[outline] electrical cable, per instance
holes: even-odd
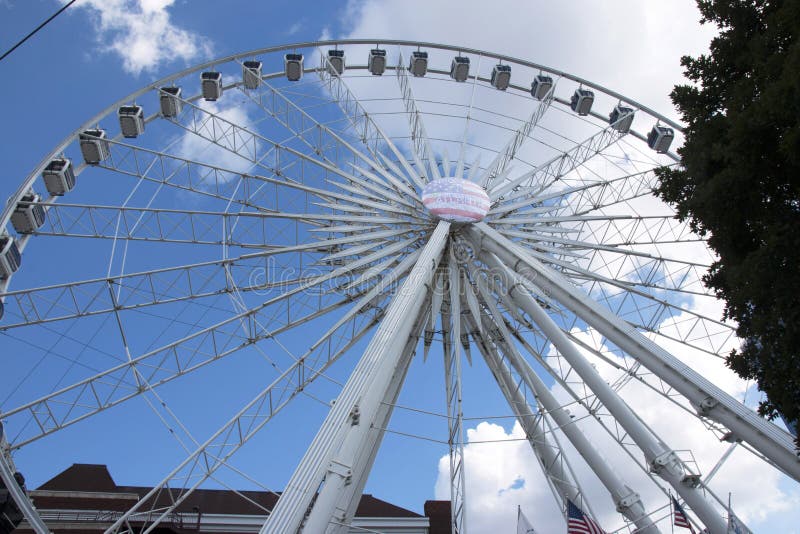
[[[39,31],[45,26],[59,15],[69,7],[77,1],[75,0],[71,0],[63,6],[55,13],[43,22],[11,48],[4,53],[0,58],[0,62],[4,59],[25,42]]]

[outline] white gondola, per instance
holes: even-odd
[[[262,62],[253,60],[243,61],[242,68],[243,85],[249,90],[257,89],[261,82],[262,70]]]
[[[427,74],[428,58],[428,53],[423,51],[413,51],[410,59],[409,68],[410,72],[416,77],[423,77]]]
[[[162,115],[169,118],[176,117],[181,111],[184,103],[180,100],[182,92],[181,88],[173,86],[171,87],[160,87],[160,107]]]
[[[498,64],[493,68],[490,81],[492,86],[499,90],[505,91],[510,86],[511,68],[509,65],[502,65]]]
[[[584,116],[589,114],[594,100],[594,93],[589,90],[580,88],[576,90],[571,99],[570,105],[571,109],[579,115]]]
[[[47,190],[51,195],[60,196],[72,190],[75,185],[75,176],[73,167],[71,161],[65,158],[56,158],[51,160],[42,172],[42,176]]]
[[[553,87],[553,79],[549,76],[540,74],[536,75],[531,85],[531,96],[539,100],[545,99],[551,91]]]
[[[374,75],[381,75],[384,73],[386,66],[386,50],[382,49],[371,49],[368,58],[368,70]]]
[[[21,262],[21,255],[13,238],[7,235],[2,235],[0,238],[0,279],[6,279],[19,269]]]
[[[345,68],[345,55],[343,50],[333,49],[327,51],[328,59],[328,70],[329,74],[336,75],[340,75],[344,72]]]
[[[32,190],[21,197],[11,216],[11,221],[14,228],[19,234],[29,234],[40,228],[45,223],[45,212],[44,208],[40,203],[42,198]]]
[[[674,130],[668,127],[659,125],[655,125],[649,133],[647,137],[647,140],[649,147],[659,153],[666,153],[668,150],[674,138]]]
[[[451,78],[459,82],[463,82],[466,81],[469,75],[469,68],[470,62],[468,57],[457,56],[452,60],[450,74]]]
[[[107,159],[110,155],[110,149],[105,130],[99,129],[89,129],[79,134],[81,152],[87,164],[96,164]]]
[[[137,105],[132,105],[128,106],[121,106],[118,110],[118,115],[121,131],[124,137],[129,138],[134,138],[143,133],[145,128],[143,108]]]
[[[618,103],[614,108],[609,116],[609,122],[614,130],[624,134],[628,133],[631,127],[634,117],[634,110],[631,108]]]
[[[302,54],[290,53],[285,55],[284,59],[285,73],[286,76],[289,81],[298,81],[302,78],[303,72],[303,62],[304,58]]]
[[[215,101],[221,97],[223,90],[222,74],[220,72],[212,71],[209,71],[201,73],[201,83],[202,95],[206,101]]]

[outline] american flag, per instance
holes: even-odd
[[[692,534],[696,534],[686,514],[683,509],[674,496],[671,497],[673,506],[674,521],[674,525],[680,527],[684,528],[688,528]]]
[[[571,500],[567,499],[568,525],[568,534],[607,534],[602,528],[589,517],[584,514]]]
[[[427,183],[423,189],[422,198],[423,203],[430,213],[441,219],[454,222],[478,222],[486,216],[490,207],[490,200],[485,190],[479,185],[467,180],[456,178],[443,178]]]

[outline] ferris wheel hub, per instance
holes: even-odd
[[[491,202],[487,193],[482,186],[470,181],[460,178],[441,178],[427,183],[422,191],[422,201],[429,213],[436,218],[452,222],[467,223],[481,222],[489,211]]]

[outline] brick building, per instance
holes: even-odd
[[[147,494],[151,488],[147,487],[117,485],[105,465],[74,464],[29,494],[40,514],[53,532],[68,532],[72,534],[95,533],[105,530],[123,513]],[[246,491],[236,492],[228,490],[197,489],[153,532],[164,533],[253,533],[258,532],[266,516],[265,511],[273,507],[278,497],[276,493],[264,491]],[[376,532],[398,534],[450,534],[450,501],[425,501],[424,516],[397,506],[366,493],[361,499],[350,532]],[[147,517],[140,517],[130,523],[138,529],[147,523]],[[157,500],[156,506],[167,504],[169,497],[164,493]],[[15,532],[29,532],[24,522]]]

